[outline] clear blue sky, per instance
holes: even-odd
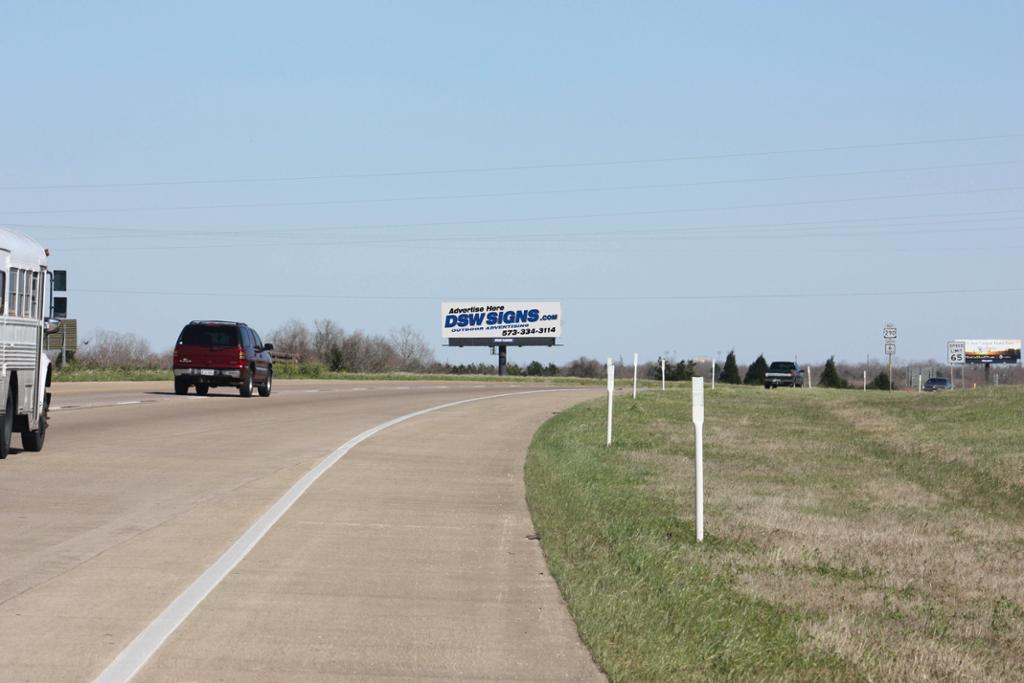
[[[512,360],[564,361],[577,356],[701,357],[736,349],[739,358],[861,359],[882,354],[881,327],[890,320],[899,326],[899,358],[939,358],[951,338],[1021,337],[1024,113],[1024,5],[1015,2],[791,3],[378,2],[368,3],[0,3],[0,132],[0,224],[26,232],[50,247],[52,267],[69,270],[71,311],[85,334],[101,328],[143,335],[158,350],[170,347],[182,324],[195,317],[247,320],[264,334],[289,319],[327,318],[374,334],[411,323],[453,363],[487,360],[485,350],[441,350],[439,303],[444,300],[556,300],[564,303],[564,348],[514,351]]]

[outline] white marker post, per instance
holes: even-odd
[[[865,369],[863,372],[863,390],[866,391],[867,387],[867,372]]]
[[[633,386],[633,399],[636,400],[637,391],[638,369],[638,354],[634,352],[634,363]]]
[[[611,358],[607,359],[607,377],[608,399],[607,445],[610,446],[612,442],[612,427],[613,405],[614,377],[615,367]]]
[[[714,390],[715,386],[715,375],[716,363],[714,359],[712,359],[711,370],[711,389]]]
[[[918,392],[921,393],[922,391],[922,374],[919,373],[918,382]]]
[[[806,369],[807,384],[808,388],[813,388],[812,381],[812,371],[811,366],[808,365]]]
[[[661,357],[660,361],[661,367],[661,377],[662,391],[665,391],[665,359]]]
[[[702,542],[704,534],[703,513],[703,443],[702,434],[704,418],[704,379],[695,376],[692,380],[692,416],[695,432],[695,516],[696,538],[697,542]]]

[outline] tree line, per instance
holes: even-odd
[[[296,320],[288,321],[263,337],[274,344],[275,362],[293,365],[299,374],[317,375],[323,372],[371,373],[404,372],[465,375],[495,375],[497,362],[450,363],[437,361],[433,347],[411,326],[396,328],[386,335],[368,334],[359,330],[348,331],[333,320],[321,319],[309,324]],[[135,334],[101,330],[82,342],[76,354],[69,354],[76,367],[88,369],[167,369],[171,367],[172,351],[154,352],[147,340]],[[868,372],[868,388],[889,389],[888,369],[879,365],[837,363],[833,355],[814,374],[812,382],[815,387],[860,388],[864,371]],[[514,376],[601,378],[606,374],[605,362],[584,355],[560,365],[533,360],[524,364],[508,363],[508,374]],[[762,353],[745,368],[737,362],[735,350],[730,350],[715,379],[724,384],[762,385],[769,364]],[[687,381],[696,376],[709,377],[707,364],[690,359],[666,359],[665,380],[672,382]],[[948,376],[948,367],[936,360],[912,367],[905,365],[895,367],[893,388],[898,388],[899,378],[916,377],[918,373]],[[1001,383],[1024,383],[1024,370],[1018,366],[998,369]],[[661,380],[661,365],[658,360],[639,365],[639,376],[654,380]],[[618,377],[632,378],[632,367],[620,357],[616,364]],[[967,368],[977,384],[984,380],[977,368]]]

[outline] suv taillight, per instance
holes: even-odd
[[[238,367],[241,368],[245,367],[246,363],[246,356],[245,351],[243,347],[239,346],[238,349],[239,356],[238,363]]]

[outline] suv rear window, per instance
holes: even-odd
[[[768,370],[770,372],[788,372],[795,369],[795,363],[789,362],[772,362]]]
[[[178,345],[185,345],[215,347],[230,347],[239,345],[238,327],[223,325],[188,325],[183,330],[178,340]]]

